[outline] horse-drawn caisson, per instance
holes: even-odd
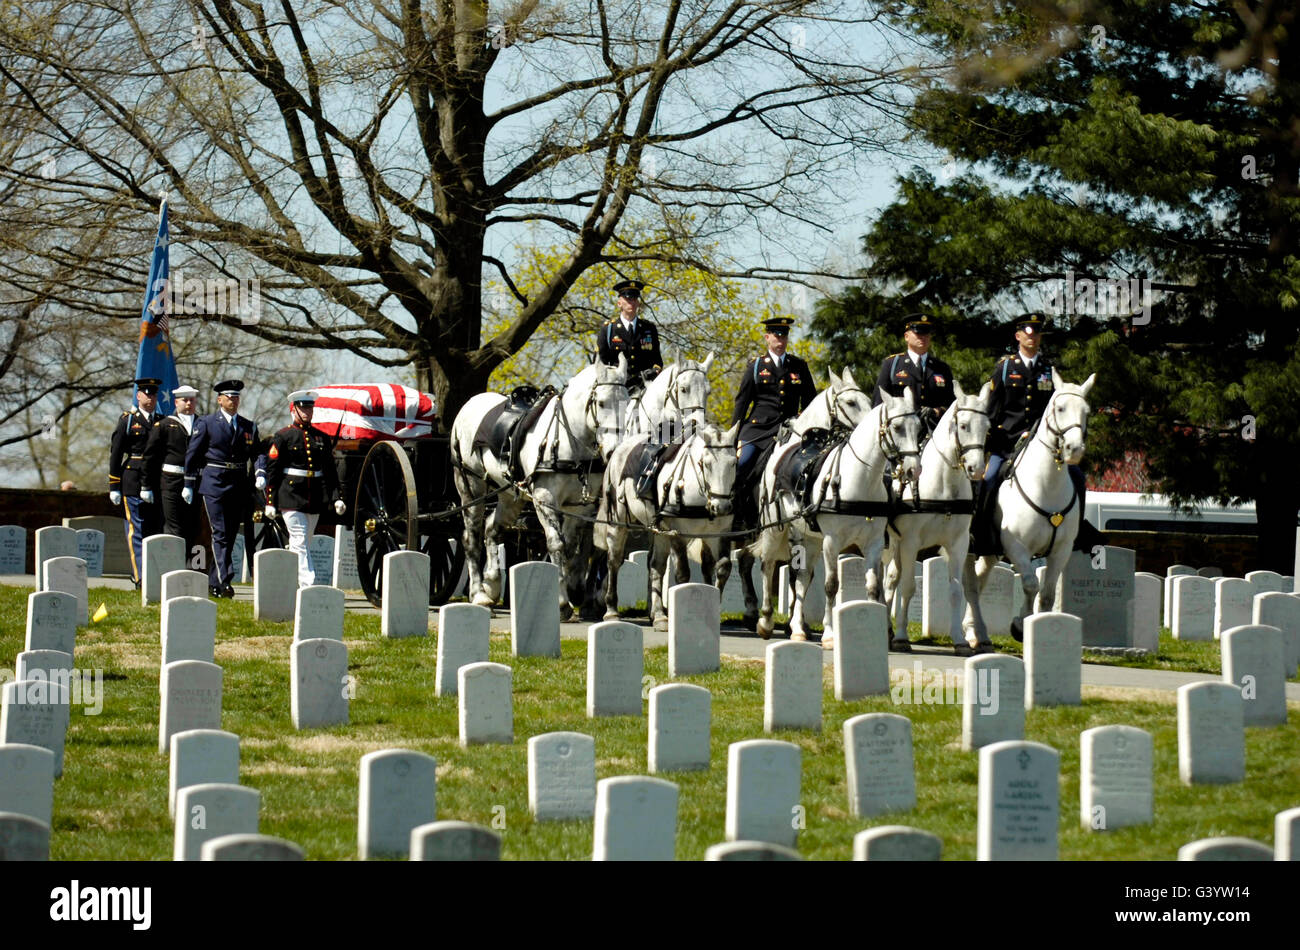
[[[383,555],[395,550],[420,550],[431,557],[430,603],[449,600],[468,567],[468,599],[489,607],[500,600],[503,570],[498,545],[507,542],[507,561],[548,558],[561,569],[561,616],[569,617],[584,601],[593,546],[609,552],[610,564],[601,589],[607,618],[617,616],[617,579],[630,531],[648,531],[651,541],[649,610],[656,627],[667,626],[660,594],[668,553],[677,553],[677,582],[687,580],[687,542],[695,541],[705,580],[722,588],[737,561],[750,628],[770,637],[778,566],[791,565],[791,638],[807,639],[803,601],[818,557],[825,573],[824,645],[833,642],[839,557],[853,551],[866,557],[868,598],[891,605],[892,648],[907,651],[906,617],[918,551],[938,545],[949,565],[952,643],[960,654],[992,650],[979,608],[979,593],[996,558],[967,556],[976,488],[985,473],[985,440],[990,430],[991,383],[969,396],[953,381],[953,400],[941,414],[927,418],[908,389],[900,396],[864,391],[849,371],[829,373],[829,383],[798,416],[787,421],[749,486],[735,485],[738,424],[725,431],[705,418],[711,353],[701,363],[679,357],[634,396],[628,392],[626,359],[613,366],[593,363],[558,390],[479,394],[467,402],[444,437],[435,433],[432,397],[402,386],[321,386],[316,424],[334,438],[345,494],[352,502],[358,569],[365,594],[377,604],[382,592]],[[1077,490],[1066,470],[1083,456],[1091,379],[1079,386],[1064,382],[1053,368],[1041,421],[1023,433],[991,501],[992,531],[1021,576],[1025,598],[1012,625],[1015,633],[1026,614],[1053,606],[1053,589],[1078,533]],[[757,522],[733,526],[737,492],[746,491]],[[1042,590],[1029,561],[1038,556],[1047,559]],[[762,597],[751,582],[754,559],[761,564]]]

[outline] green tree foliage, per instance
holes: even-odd
[[[1295,307],[1300,299],[1300,254],[1297,249],[1300,61],[1284,22],[1255,4],[1135,1],[1068,4],[891,3],[898,27],[915,32],[933,56],[952,66],[944,80],[920,88],[908,121],[941,158],[900,178],[898,199],[880,215],[863,241],[869,262],[863,285],[822,306],[817,325],[837,351],[867,364],[883,352],[901,313],[926,307],[948,315],[949,345],[963,382],[974,382],[970,356],[985,355],[985,373],[1010,333],[997,327],[1020,310],[1046,308],[1060,331],[1050,342],[1067,379],[1098,372],[1088,458],[1095,471],[1134,447],[1145,452],[1150,487],[1186,502],[1203,497],[1257,502],[1263,566],[1289,571],[1298,502],[1293,473],[1300,458],[1300,374]],[[1149,310],[1126,293],[1136,278],[1150,294]]]

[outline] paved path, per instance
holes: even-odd
[[[1083,663],[1082,684],[1091,686],[1172,691],[1188,682],[1221,682],[1219,675],[1133,668],[1090,663]],[[961,671],[964,667],[964,658],[953,655],[950,648],[916,645],[912,654],[890,653],[890,669],[913,670],[919,661],[922,670]],[[763,660],[768,642],[782,642],[780,637],[765,641],[752,634],[724,627],[721,643],[721,654],[734,658]],[[126,577],[89,578],[89,587],[131,590],[134,585]],[[347,610],[376,614],[381,612],[357,592],[349,592],[346,601]],[[562,639],[586,639],[589,624],[574,622],[561,624]],[[667,646],[667,634],[642,624],[645,646]],[[509,632],[509,612],[499,608],[493,611],[491,630],[496,633]],[[34,575],[0,575],[0,583],[34,588]],[[252,585],[235,585],[236,600],[247,602],[252,600]],[[1288,682],[1286,689],[1288,701],[1300,702],[1300,682]],[[824,662],[829,666],[832,661],[831,651],[825,651]],[[436,608],[430,608],[430,616],[436,616]]]

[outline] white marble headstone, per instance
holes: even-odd
[[[1171,629],[1173,637],[1180,640],[1210,641],[1214,638],[1215,591],[1213,581],[1196,575],[1176,575],[1171,578],[1172,590],[1170,595]]]
[[[836,596],[836,606],[855,601],[867,601],[866,578],[866,562],[864,557],[849,555],[838,558],[839,584]]]
[[[646,602],[648,587],[648,551],[635,551],[628,554],[626,561],[620,566],[617,582],[618,607],[623,608],[635,607],[639,602]]]
[[[1178,861],[1274,861],[1274,850],[1261,842],[1242,837],[1218,837],[1204,839],[1184,845],[1178,850]]]
[[[163,665],[182,660],[198,660],[210,664],[214,662],[217,605],[205,596],[180,596],[163,601],[161,608],[161,661]]]
[[[678,797],[678,785],[659,778],[636,776],[621,776],[600,780],[597,784],[594,830],[593,861],[670,861],[675,859],[675,849]]]
[[[308,541],[308,552],[309,562],[314,578],[313,583],[317,585],[332,586],[332,581],[334,558],[334,539],[327,535],[312,535]]]
[[[175,817],[174,860],[199,861],[203,844],[215,838],[233,834],[256,834],[258,830],[260,803],[260,792],[254,789],[233,784],[206,783],[186,786],[178,790]]]
[[[341,640],[330,638],[316,638],[296,641],[291,650],[291,716],[295,729],[317,728],[349,724],[349,698],[352,692],[351,679],[348,673],[348,650]]]
[[[335,529],[331,583],[334,587],[344,590],[356,590],[361,588],[357,564],[354,535],[353,529],[339,524]]]
[[[17,653],[15,664],[15,682],[42,677],[46,679],[53,679],[70,684],[72,672],[75,667],[73,656],[62,651],[50,650],[36,650]]]
[[[305,854],[300,846],[281,838],[252,833],[224,835],[204,842],[200,849],[200,861],[305,861]]]
[[[74,614],[77,625],[83,626],[89,623],[87,574],[85,561],[78,557],[54,557],[46,560],[42,566],[42,590],[68,593],[76,599]]]
[[[796,844],[801,788],[801,749],[793,743],[774,740],[757,739],[733,743],[728,747],[728,764],[725,826],[727,841],[764,841],[793,848]]]
[[[87,564],[87,577],[103,577],[104,545],[105,539],[103,531],[93,528],[77,529],[77,556],[83,559]]]
[[[73,595],[55,591],[40,591],[28,595],[28,601],[25,650],[52,649],[74,655],[78,602]]]
[[[711,696],[706,688],[690,684],[667,684],[651,688],[649,695],[648,766],[651,774],[672,771],[708,770],[710,766]]]
[[[1059,778],[1060,754],[1056,749],[1040,743],[1013,740],[994,743],[979,749],[979,764],[977,820],[977,860],[1057,860],[1059,853]]]
[[[946,561],[942,556],[927,558],[923,563],[923,594],[922,633],[923,637],[932,637],[946,640],[951,634],[953,615],[949,574]]]
[[[455,696],[458,688],[457,674],[461,666],[489,661],[491,611],[487,607],[465,603],[441,605],[438,612],[436,658],[436,681],[435,696]]]
[[[764,719],[764,731],[770,732],[780,729],[802,729],[821,730],[823,694],[823,651],[819,645],[807,642],[783,642],[768,644],[766,651]]]
[[[548,562],[533,562],[518,563],[510,568],[510,613],[512,655],[560,657],[560,614],[559,610],[560,572],[557,566]]]
[[[704,860],[725,862],[736,861],[799,861],[803,859],[794,849],[767,842],[745,841],[736,841],[712,845],[706,850]]]
[[[833,649],[833,667],[834,695],[837,700],[848,701],[885,693],[889,691],[889,657],[888,608],[882,604],[862,600],[846,602],[834,609],[834,621],[836,632]]]
[[[11,813],[0,813],[0,862],[33,861],[48,861],[50,846],[50,825],[29,816]]]
[[[461,821],[440,821],[421,825],[411,831],[410,861],[500,861],[501,836],[488,828]]]
[[[160,602],[162,598],[161,579],[165,573],[187,569],[187,552],[184,538],[162,533],[143,538],[142,545],[143,569],[141,587],[141,606]]]
[[[1196,576],[1195,568],[1187,565],[1176,564],[1168,567],[1162,593],[1163,610],[1162,617],[1164,626],[1173,629],[1172,597],[1173,589],[1173,579],[1177,576]]]
[[[942,855],[942,841],[937,835],[907,826],[889,825],[872,828],[861,832],[854,836],[854,861],[876,860],[893,861],[939,861]]]
[[[1062,579],[1060,589],[1062,598],[1057,607],[1058,611],[1078,616],[1082,622],[1082,642],[1084,646],[1129,647],[1134,645],[1135,606],[1134,601],[1136,552],[1131,549],[1114,546],[1102,546],[1096,553],[1072,552]]]
[[[409,854],[411,833],[414,828],[436,821],[437,815],[436,792],[436,760],[427,754],[405,749],[387,749],[366,754],[361,758],[358,815],[358,854],[364,860],[379,857],[403,857]]]
[[[911,811],[917,804],[911,722],[906,716],[889,713],[874,713],[855,716],[845,721],[843,728],[850,815],[857,817],[872,817],[882,813]]]
[[[34,679],[5,683],[1,694],[4,708],[0,712],[0,744],[28,744],[47,749],[54,755],[54,776],[61,776],[63,771],[64,747],[70,720],[71,693],[65,684],[38,676]]]
[[[1274,830],[1274,845],[1275,861],[1300,861],[1300,806],[1280,811],[1275,817]]]
[[[26,529],[17,525],[2,525],[0,529],[0,574],[26,574]]]
[[[536,821],[580,819],[590,819],[594,816],[596,792],[595,745],[592,736],[575,732],[552,732],[529,738],[527,747],[529,808]]]
[[[298,589],[295,595],[294,618],[294,642],[308,639],[323,638],[342,640],[346,598],[342,590],[334,587],[320,584]]]
[[[1180,686],[1177,691],[1177,712],[1180,779],[1184,785],[1233,783],[1243,781],[1245,776],[1245,742],[1242,695],[1239,688],[1227,683],[1200,682]]]
[[[1008,636],[1010,632],[1010,625],[1015,613],[1016,598],[1020,593],[1017,574],[1010,568],[1001,564],[996,564],[991,571],[979,599],[980,607],[984,618],[989,636]]]
[[[171,736],[169,763],[169,814],[174,816],[178,789],[192,785],[215,783],[238,785],[239,781],[240,744],[238,735],[215,729],[196,729],[176,733]]]
[[[1288,593],[1269,592],[1256,595],[1253,606],[1251,624],[1268,625],[1279,629],[1282,633],[1283,665],[1284,679],[1294,678],[1300,665],[1300,598]]]
[[[202,661],[186,660],[166,664],[162,668],[160,684],[160,709],[158,753],[168,753],[172,734],[193,729],[221,729],[223,674],[220,666]]]
[[[1134,622],[1134,647],[1141,649],[1153,654],[1158,653],[1160,629],[1162,624],[1162,579],[1155,574],[1138,571],[1135,575]]]
[[[74,557],[78,556],[76,530],[61,526],[46,526],[36,529],[34,541],[34,572],[37,591],[44,590],[42,566],[45,561],[54,557]]]
[[[1249,624],[1253,605],[1254,587],[1244,579],[1229,577],[1220,577],[1213,580],[1215,595],[1214,632],[1215,639],[1220,639],[1223,631],[1233,627]]]
[[[978,749],[993,743],[1024,738],[1025,720],[1025,666],[1021,658],[1003,655],[986,654],[966,658],[964,668],[964,687],[962,693],[962,749],[968,751]]]
[[[0,812],[25,815],[50,826],[52,814],[55,756],[51,749],[27,743],[9,743],[0,744]]]
[[[160,579],[160,602],[165,604],[169,600],[179,597],[208,597],[209,579],[206,573],[187,569],[166,572]]]
[[[514,742],[513,733],[512,671],[508,665],[487,662],[462,665],[458,671],[459,738],[462,746],[493,743],[509,744]]]
[[[280,622],[293,620],[298,586],[298,559],[296,553],[285,549],[265,549],[254,554],[254,618],[261,621]]]
[[[1035,613],[1024,619],[1025,708],[1061,705],[1081,705],[1082,641],[1082,626],[1080,618],[1068,613]]]
[[[1277,627],[1246,624],[1226,629],[1221,636],[1221,662],[1224,682],[1240,687],[1243,701],[1243,723],[1249,726],[1286,725],[1287,716],[1282,633]]]
[[[720,594],[715,586],[701,583],[670,586],[667,600],[669,652],[669,675],[673,678],[717,671],[720,667]]]
[[[587,717],[630,715],[640,716],[642,711],[641,694],[644,669],[643,635],[640,626],[616,620],[597,623],[590,626],[588,632],[587,671]]]
[[[1081,732],[1080,783],[1080,815],[1083,828],[1098,831],[1152,823],[1154,794],[1153,775],[1153,740],[1151,734],[1142,729],[1124,725],[1108,725],[1088,729]]]

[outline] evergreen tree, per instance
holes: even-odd
[[[1004,321],[1026,309],[1047,309],[1059,332],[1048,340],[1067,379],[1098,373],[1087,459],[1094,472],[1134,447],[1144,452],[1151,488],[1185,502],[1204,497],[1257,503],[1261,566],[1290,573],[1299,498],[1294,475],[1300,456],[1300,380],[1295,309],[1300,298],[1297,167],[1300,162],[1300,70],[1293,39],[1277,17],[1247,24],[1237,11],[1255,4],[1136,1],[1077,4],[889,3],[898,26],[919,36],[935,57],[952,65],[945,77],[920,89],[908,118],[919,137],[973,171],[962,176],[918,168],[899,180],[899,194],[863,238],[869,265],[862,285],[821,306],[816,325],[834,353],[867,363],[878,360],[902,313],[926,307],[948,316],[945,354],[965,384],[974,385],[1011,336]]]

